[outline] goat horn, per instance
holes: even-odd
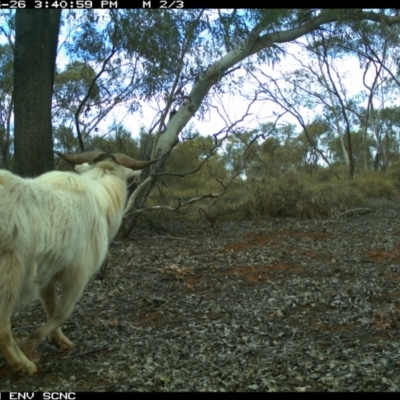
[[[55,151],[55,155],[56,154],[61,158],[71,164],[76,165],[85,163],[89,163],[99,156],[106,153],[96,151],[88,152],[77,154],[65,154]]]
[[[99,151],[95,151],[77,154],[65,154],[55,151],[55,153],[61,158],[71,164],[76,165],[85,163],[89,163],[97,158],[102,155],[107,154]],[[146,161],[136,160],[124,154],[120,153],[113,153],[111,155],[117,163],[127,168],[134,170],[139,170],[144,168],[158,161],[158,159],[156,160]]]
[[[158,159],[156,160],[144,161],[134,159],[124,154],[120,153],[113,153],[112,155],[119,164],[127,168],[129,168],[133,170],[139,170],[144,168],[158,161]]]

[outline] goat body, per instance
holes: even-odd
[[[38,371],[36,366],[28,357],[47,335],[50,342],[65,350],[72,348],[73,344],[62,332],[60,327],[69,316],[91,277],[99,270],[106,255],[109,244],[115,236],[120,226],[127,195],[126,180],[137,173],[117,163],[116,156],[92,165],[77,166],[78,174],[67,172],[50,172],[33,179],[22,178],[4,170],[0,171],[0,350],[13,368],[25,372],[30,375]],[[11,314],[18,304],[40,295],[49,321],[37,329],[17,345],[11,334],[10,323]],[[61,287],[61,298],[57,299],[55,288],[56,281]],[[148,162],[135,169],[143,168],[153,162]]]

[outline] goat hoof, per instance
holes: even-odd
[[[37,367],[35,363],[29,360],[26,360],[19,368],[15,368],[15,370],[20,371],[30,376],[36,373],[37,371]]]
[[[70,342],[67,338],[68,342],[69,343],[65,342],[60,342],[56,344],[59,349],[66,351],[72,350],[75,346],[74,343]]]
[[[29,361],[29,363],[25,368],[25,372],[30,376],[36,373],[37,371],[37,367],[35,363],[31,361]]]
[[[62,337],[59,336],[55,337],[51,337],[50,335],[49,339],[50,343],[54,345],[61,350],[67,351],[72,349],[75,347],[74,343],[69,340],[68,338],[63,335]]]

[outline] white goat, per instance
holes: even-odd
[[[27,359],[47,335],[51,343],[65,350],[72,348],[73,344],[62,332],[60,327],[68,318],[89,280],[99,269],[107,253],[108,246],[120,227],[127,195],[126,180],[137,172],[131,171],[144,168],[156,161],[138,161],[119,153],[108,156],[100,151],[76,155],[56,154],[76,167],[79,173],[53,171],[32,179],[22,178],[4,170],[0,170],[0,350],[13,368],[31,375],[37,371],[36,364]],[[18,344],[13,339],[10,327],[10,318],[13,311],[20,302],[29,300],[37,295],[41,298],[49,320]],[[55,282],[60,284],[62,294],[58,301],[55,291]],[[93,165],[77,165],[93,161]]]

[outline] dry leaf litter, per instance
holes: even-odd
[[[92,281],[64,327],[64,332],[78,346],[69,353],[58,351],[45,340],[34,355],[40,372],[32,377],[11,370],[0,354],[0,391],[312,391],[400,391],[400,202],[376,201],[371,207],[376,211],[366,215],[351,215],[326,220],[268,219],[210,224],[177,223],[166,225],[164,231],[156,232],[143,225],[137,225],[129,240],[115,242],[111,247],[111,256],[101,278]],[[18,341],[46,320],[40,301],[19,308],[12,320],[12,330]]]

